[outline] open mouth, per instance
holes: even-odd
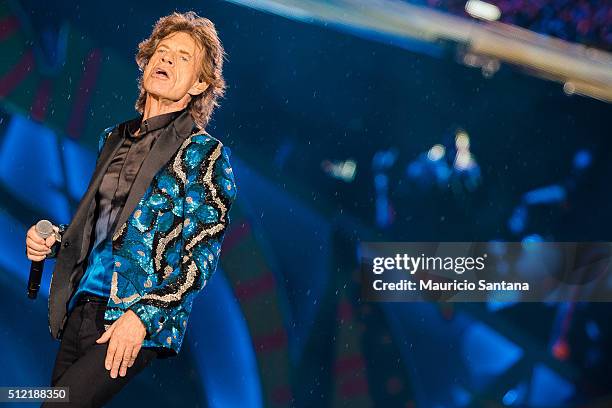
[[[151,75],[153,77],[159,78],[162,79],[169,79],[169,75],[167,71],[162,68],[155,68],[155,69]]]

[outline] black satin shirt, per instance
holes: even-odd
[[[116,227],[115,223],[124,205],[132,185],[141,166],[158,137],[160,133],[178,117],[184,110],[154,116],[142,121],[142,116],[126,123],[121,130],[123,134],[123,142],[115,154],[103,178],[96,196],[96,223],[94,228],[95,238],[93,249],[108,236],[112,234]],[[139,134],[135,134],[139,128]]]

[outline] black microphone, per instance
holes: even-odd
[[[44,260],[39,261],[32,261],[28,283],[28,290],[27,294],[30,299],[36,299],[40,286],[44,264]],[[41,238],[45,239],[54,234],[53,224],[47,220],[40,220],[35,227],[36,232]]]

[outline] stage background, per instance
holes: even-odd
[[[53,261],[47,261],[39,300],[28,300],[25,292],[30,263],[24,255],[25,231],[40,218],[69,223],[93,171],[98,134],[106,127],[133,118],[138,71],[134,59],[137,43],[147,37],[156,19],[175,10],[193,10],[215,22],[228,54],[225,70],[228,91],[207,130],[229,147],[239,192],[218,270],[195,303],[184,345],[178,358],[157,361],[128,385],[109,406],[294,407],[364,407],[612,406],[611,306],[607,303],[558,303],[390,304],[361,302],[357,250],[359,241],[611,241],[612,156],[610,89],[611,9],[609,3],[594,0],[541,2],[497,1],[502,18],[492,23],[467,15],[463,2],[260,1],[137,2],[115,1],[80,3],[13,0],[0,3],[0,354],[0,386],[47,386],[58,344],[50,338],[47,322],[47,295]],[[476,52],[476,38],[462,38],[468,31],[492,42],[494,52]],[[558,59],[530,60],[549,48],[558,53]],[[426,37],[424,32],[441,32],[443,26],[458,33]],[[562,69],[580,65],[580,76],[573,78]],[[529,43],[541,52],[528,53]]]

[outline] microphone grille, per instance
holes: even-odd
[[[45,239],[51,235],[53,234],[53,226],[51,222],[47,220],[41,220],[36,224],[35,229],[37,233],[41,238]]]

